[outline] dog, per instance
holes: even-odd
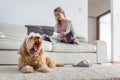
[[[48,56],[44,53],[43,44],[43,38],[39,33],[35,33],[33,32],[29,34],[25,39],[19,50],[19,52],[18,52],[20,55],[18,67],[19,71],[25,73],[31,73],[35,71],[44,72],[49,72],[50,70],[50,68],[55,68],[57,65],[53,59]],[[61,67],[65,65],[60,64],[62,65],[58,64],[58,67],[62,66]]]

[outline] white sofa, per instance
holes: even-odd
[[[107,62],[107,52],[106,43],[103,41],[96,41],[89,43],[83,42],[82,41],[80,45],[74,44],[55,43],[51,43],[51,42],[44,41],[44,46],[43,44],[45,52],[45,53],[52,57],[57,63],[60,63],[71,64],[80,62],[82,60],[89,60],[94,63],[103,63]],[[18,62],[19,53],[18,55],[17,52],[19,51],[17,51],[22,43],[27,34],[27,29],[24,25],[8,24],[2,24],[1,22],[0,27],[0,31],[1,31],[8,37],[0,39],[0,64],[17,64]]]

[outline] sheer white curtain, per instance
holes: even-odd
[[[111,13],[107,14],[101,17],[100,20],[100,40],[103,40],[107,42],[107,57],[108,61],[111,61],[111,14],[109,14]]]

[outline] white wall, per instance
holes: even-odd
[[[120,31],[120,0],[112,0],[112,16],[113,14],[112,18],[113,22],[112,27],[112,48],[113,60],[114,62],[119,61],[120,63],[120,35],[119,37]]]
[[[85,36],[86,38],[88,35],[88,0],[0,0],[0,23],[4,23],[17,24],[22,24],[26,25],[24,24],[41,25],[45,25],[54,26],[55,24],[55,20],[53,12],[54,8],[58,7],[59,6],[63,8],[65,10],[67,18],[73,21],[74,27],[75,25],[76,32],[80,34]]]
[[[97,40],[96,39],[96,18],[92,17],[89,17],[88,20],[88,26],[89,24],[88,29],[88,36],[89,34],[88,39],[89,42]]]

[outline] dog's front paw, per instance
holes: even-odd
[[[30,73],[34,72],[34,71],[33,67],[32,67],[28,65],[25,66],[20,69],[21,72],[26,73]]]
[[[41,72],[45,72],[46,73],[50,71],[50,69],[46,66],[42,66],[44,67],[39,67],[37,70]]]
[[[51,64],[47,66],[50,68],[55,68],[57,66],[55,64]]]

